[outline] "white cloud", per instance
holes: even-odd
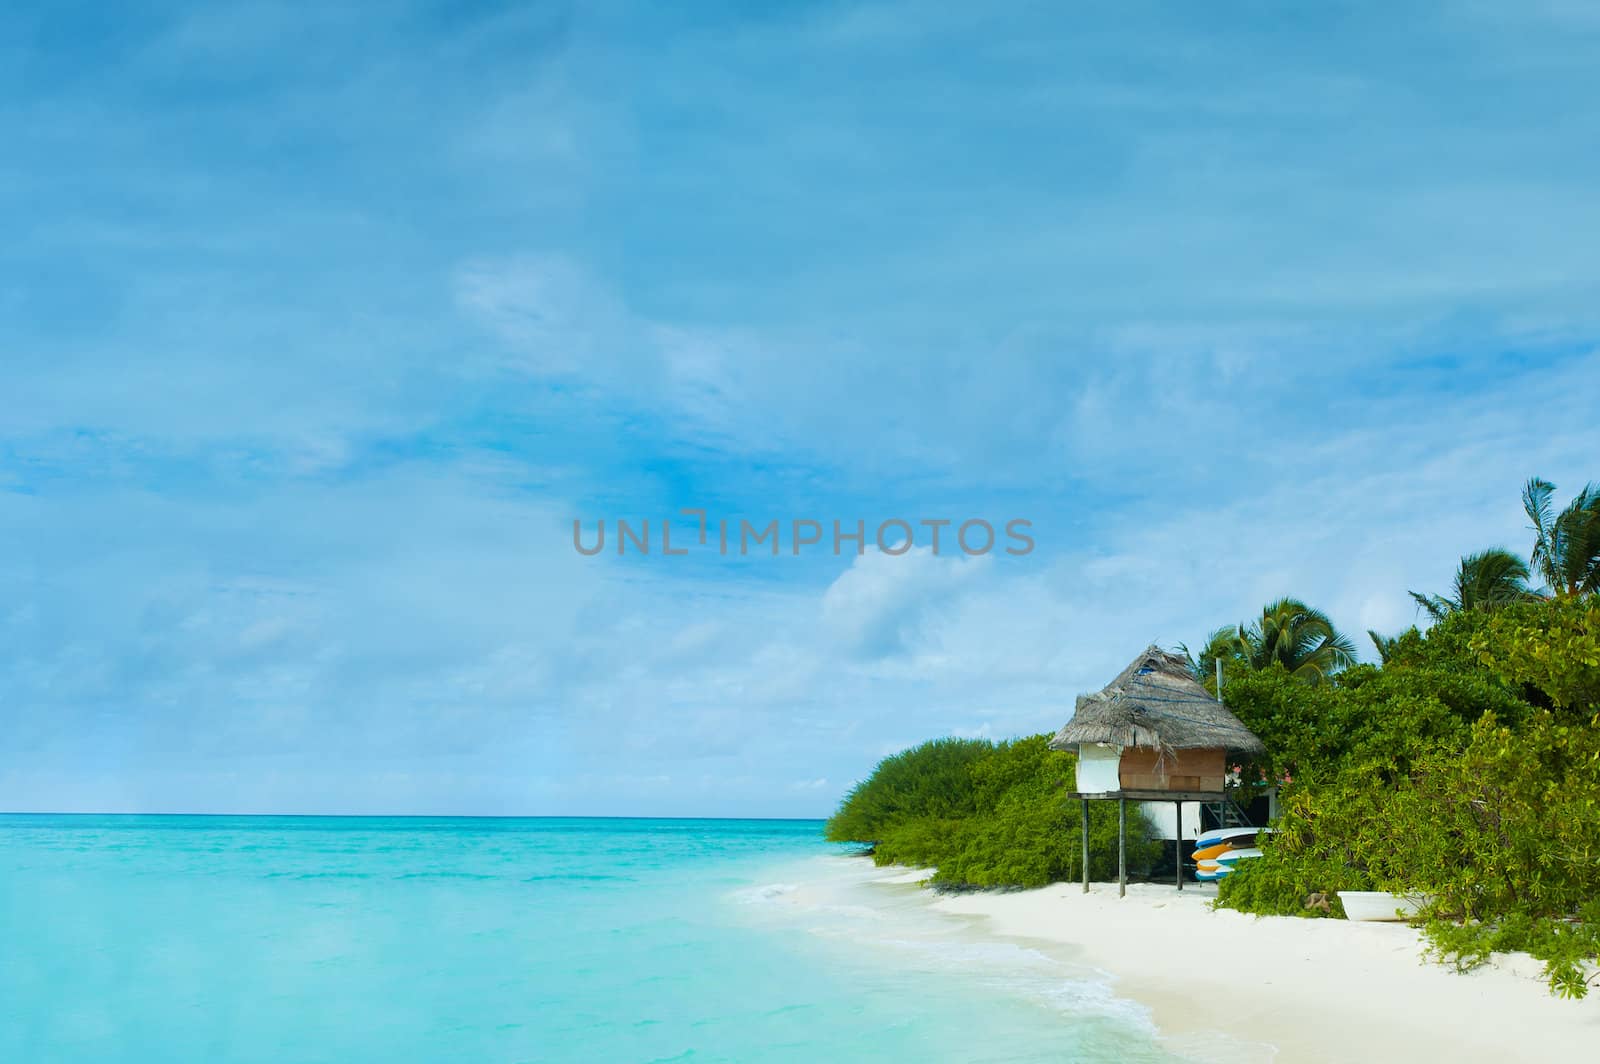
[[[575,263],[560,256],[547,255],[468,263],[457,272],[456,295],[462,306],[506,339],[519,357],[519,367],[540,375],[567,375],[581,372],[613,386],[627,367],[637,365],[646,355],[639,349],[643,338],[619,302]]]
[[[1401,628],[1414,613],[1404,590],[1443,588],[1459,554],[1495,543],[1526,549],[1515,490],[1533,472],[1570,489],[1595,476],[1596,207],[1592,43],[1574,6],[1552,1],[1514,18],[1481,6],[1385,36],[1382,11],[1312,15],[1293,26],[1171,22],[1137,10],[1026,23],[972,7],[908,19],[899,4],[681,24],[668,6],[619,22],[530,8],[433,24],[317,12],[314,30],[269,12],[197,11],[156,32],[132,26],[117,59],[12,102],[11,146],[24,159],[11,247],[36,267],[6,282],[0,416],[0,805],[657,812],[670,788],[694,812],[815,812],[880,755],[932,735],[1046,731],[1147,642],[1191,641],[1287,592],[1311,599],[1349,630]],[[704,501],[828,516],[1029,516],[1041,547],[1029,559],[910,556],[737,569],[574,556],[569,520],[634,506],[653,514]],[[169,107],[172,70],[239,81],[204,109]],[[257,166],[264,149],[296,166]]]
[[[827,631],[849,652],[873,658],[904,652],[920,642],[919,634],[936,620],[938,612],[965,587],[980,579],[993,563],[988,555],[970,557],[935,555],[931,547],[914,547],[899,557],[872,550],[855,558],[848,569],[831,584],[821,598],[821,620]]]

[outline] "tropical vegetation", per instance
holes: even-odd
[[[1434,621],[1440,621],[1450,614],[1461,611],[1491,609],[1528,599],[1533,595],[1526,583],[1530,575],[1527,564],[1515,554],[1502,548],[1492,548],[1463,557],[1454,580],[1453,597],[1420,594],[1414,591],[1408,592],[1421,609]]]
[[[1224,701],[1264,743],[1267,753],[1238,773],[1243,799],[1276,785],[1279,812],[1262,858],[1243,864],[1220,884],[1218,905],[1257,913],[1339,917],[1337,891],[1375,888],[1424,898],[1419,922],[1436,958],[1466,969],[1497,951],[1524,950],[1543,960],[1553,992],[1579,998],[1599,979],[1600,949],[1600,487],[1589,485],[1558,512],[1551,483],[1535,477],[1522,492],[1534,540],[1527,561],[1500,547],[1461,557],[1452,587],[1443,594],[1411,593],[1423,623],[1393,637],[1370,633],[1382,662],[1365,665],[1327,615],[1292,597],[1267,604],[1258,619],[1214,631],[1192,660],[1196,676],[1212,686],[1221,661]],[[1080,876],[1082,814],[1063,794],[1074,774],[1074,755],[1049,750],[1044,735],[1003,743],[939,739],[886,759],[847,797],[827,827],[828,838],[868,843],[875,860],[935,867],[934,884],[955,887],[1029,886]],[[1112,803],[1094,803],[1089,822],[1093,878],[1113,876],[1116,826]],[[1131,864],[1149,863],[1155,851],[1141,845]]]
[[[1252,912],[1320,915],[1306,903],[1339,890],[1376,889],[1426,896],[1425,932],[1440,957],[1470,968],[1493,950],[1523,949],[1544,960],[1553,990],[1581,997],[1600,951],[1600,602],[1590,597],[1528,601],[1492,611],[1455,612],[1426,632],[1403,638],[1384,666],[1358,666],[1313,692],[1276,670],[1237,677],[1224,686],[1227,703],[1265,742],[1270,752],[1264,769],[1280,780],[1278,830],[1263,856],[1222,882],[1218,903]]]
[[[1276,665],[1302,682],[1316,684],[1356,661],[1356,650],[1352,641],[1336,629],[1326,614],[1295,598],[1283,598],[1264,607],[1258,620],[1220,628],[1210,634],[1196,662],[1195,673],[1201,681],[1212,685],[1219,660],[1227,674],[1238,668],[1257,670]]]
[[[1245,778],[1280,780],[1278,830],[1261,859],[1244,866],[1221,884],[1218,904],[1257,913],[1338,915],[1338,906],[1314,905],[1341,890],[1377,888],[1426,898],[1420,921],[1436,956],[1464,968],[1482,963],[1493,950],[1524,950],[1543,960],[1554,992],[1582,997],[1595,980],[1600,951],[1600,563],[1600,490],[1591,484],[1557,514],[1550,483],[1533,478],[1522,495],[1535,538],[1528,562],[1501,548],[1465,556],[1449,595],[1412,595],[1431,627],[1386,637],[1371,632],[1383,663],[1348,667],[1313,689],[1282,668],[1236,671],[1225,680],[1223,698],[1268,747],[1259,772]],[[1544,588],[1527,586],[1536,573]]]
[[[1547,593],[1562,596],[1588,595],[1600,590],[1600,485],[1590,484],[1557,514],[1554,510],[1554,485],[1540,478],[1532,478],[1524,487],[1523,504],[1535,532],[1535,542],[1531,554],[1532,566],[1545,582]]]
[[[1047,734],[1004,742],[956,738],[933,740],[886,758],[848,794],[824,830],[830,841],[866,843],[875,862],[932,868],[931,884],[948,889],[1031,887],[1082,876],[1082,820],[1080,804],[1063,799],[1075,777],[1075,754],[1049,750]],[[1116,875],[1117,810],[1111,802],[1091,803],[1089,823],[1092,878],[1105,879]],[[1160,848],[1139,824],[1129,822],[1129,866],[1140,870],[1152,864]]]

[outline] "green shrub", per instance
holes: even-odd
[[[882,761],[875,772],[852,791],[826,828],[829,839],[873,843],[873,857],[878,864],[904,864],[935,868],[933,884],[951,889],[1029,887],[1081,877],[1081,805],[1064,797],[1075,775],[1075,756],[1048,749],[1048,736],[1039,735],[993,745],[945,739],[928,743]],[[1093,802],[1090,815],[1091,877],[1108,880],[1116,875],[1117,809],[1112,802]],[[1128,865],[1135,874],[1153,866],[1161,844],[1148,838],[1149,826],[1138,814],[1130,812],[1128,831]]]
[[[1337,891],[1370,889],[1370,880],[1364,873],[1345,864],[1312,854],[1281,852],[1273,842],[1273,860],[1264,858],[1240,862],[1232,873],[1218,881],[1218,906],[1265,915],[1316,917],[1344,917],[1343,907],[1337,896]]]
[[[1552,992],[1565,998],[1583,998],[1594,980],[1595,958],[1600,955],[1600,902],[1590,902],[1571,920],[1533,917],[1514,912],[1492,923],[1458,922],[1445,919],[1429,919],[1424,926],[1434,957],[1454,965],[1458,971],[1468,971],[1487,962],[1493,952],[1524,951],[1545,962],[1545,974]]]
[[[950,819],[974,814],[976,794],[969,771],[972,764],[992,751],[994,745],[985,740],[945,738],[933,740],[881,760],[869,777],[852,788],[835,814],[826,823],[825,834],[829,841],[874,843],[881,841],[890,829],[910,819]]]
[[[1384,782],[1403,776],[1417,757],[1460,741],[1471,724],[1488,712],[1507,724],[1521,720],[1531,709],[1507,683],[1463,649],[1463,658],[1452,662],[1420,650],[1380,668],[1366,664],[1346,670],[1328,683],[1309,689],[1278,667],[1243,673],[1225,682],[1225,699],[1230,709],[1267,745],[1268,753],[1260,765],[1268,779],[1288,777],[1305,785],[1334,780],[1352,772]],[[1436,628],[1459,627],[1454,616]],[[1460,615],[1479,624],[1483,615]]]
[[[1574,712],[1580,719],[1600,707],[1600,595],[1523,604],[1495,613],[1468,641],[1468,648],[1480,664],[1507,681],[1524,687],[1531,702]]]

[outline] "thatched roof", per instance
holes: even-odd
[[[1173,750],[1221,747],[1230,752],[1248,755],[1265,754],[1265,746],[1222,704],[1218,702],[1193,678],[1187,658],[1151,646],[1099,693],[1078,696],[1074,717],[1060,730],[1050,744],[1054,749],[1071,749],[1082,743],[1107,743],[1122,747],[1140,747]]]

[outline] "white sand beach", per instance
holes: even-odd
[[[1540,964],[1528,956],[1509,956],[1467,975],[1421,959],[1420,933],[1405,925],[1288,918],[1262,918],[1211,908],[1215,886],[1134,884],[1121,899],[1114,884],[1094,884],[1088,896],[1075,884],[1059,884],[1027,892],[950,895],[921,891],[930,910],[964,919],[988,934],[1058,952],[1112,976],[1116,993],[1144,1004],[1172,1049],[1195,1059],[1260,1060],[1277,1062],[1467,1060],[1499,1061],[1590,1060],[1600,1057],[1600,989],[1578,1002],[1553,998],[1540,977]],[[926,874],[906,869],[887,869],[861,882],[861,890],[903,892]]]

